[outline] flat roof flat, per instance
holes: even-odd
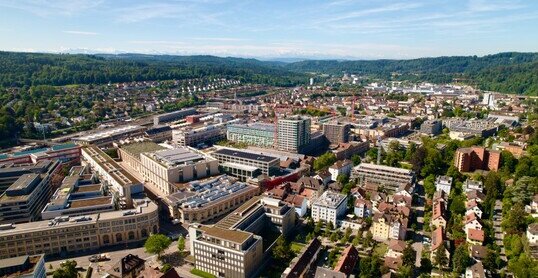
[[[213,226],[202,226],[200,229],[206,234],[209,236],[241,244],[250,238],[253,234],[239,230],[235,230],[225,229]]]
[[[21,190],[25,189],[35,180],[39,178],[39,175],[34,173],[30,173],[32,174],[25,174],[23,175],[12,184],[8,189],[8,191],[17,190]]]
[[[121,149],[122,149],[131,154],[135,156],[139,156],[141,153],[148,152],[153,152],[162,150],[167,149],[153,142],[149,141],[146,142],[138,142],[122,146]]]
[[[112,200],[112,196],[104,196],[106,197],[102,197],[89,199],[75,200],[71,201],[71,205],[70,208],[77,208],[88,207],[93,206],[110,204]]]
[[[184,147],[179,147],[181,148],[169,149],[155,152],[155,157],[169,164],[181,164],[187,162],[193,162],[205,159],[204,157],[197,153],[189,149]]]
[[[264,155],[260,154],[255,154],[250,152],[246,152],[238,150],[226,149],[223,148],[216,151],[213,153],[243,158],[246,159],[259,161],[266,162],[270,162],[279,158]]]

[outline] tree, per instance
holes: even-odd
[[[355,154],[353,156],[352,154],[351,160],[354,166],[356,166],[360,164],[361,162],[361,157],[359,155]]]
[[[61,263],[59,268],[54,271],[53,274],[53,278],[77,278],[78,276],[78,272],[76,268],[77,266],[77,262],[73,260],[68,260],[66,261]]]
[[[424,179],[424,189],[427,196],[432,197],[436,190],[435,183],[435,175],[431,174]]]
[[[169,271],[172,267],[170,264],[166,263],[161,267],[161,270],[160,268],[161,273],[165,273]]]
[[[332,153],[332,152],[328,152],[320,156],[314,161],[314,165],[313,166],[315,171],[318,171],[328,167],[335,163],[337,160],[335,154]]]
[[[347,184],[349,180],[349,176],[348,175],[340,174],[337,177],[337,182],[342,185],[343,185]]]
[[[447,264],[448,266],[448,258],[446,254],[446,247],[442,243],[437,249],[435,252],[435,265],[436,265],[440,268],[444,268]]]
[[[402,278],[411,278],[415,277],[412,275],[414,274],[413,271],[414,267],[410,265],[405,265],[401,267],[400,267],[398,271],[399,271],[397,277]]]
[[[452,258],[452,262],[453,270],[455,273],[462,274],[465,272],[466,268],[472,264],[472,260],[469,255],[467,246],[464,244],[460,244],[456,249]]]
[[[339,237],[338,233],[336,231],[334,232],[330,235],[330,240],[333,242],[337,242]]]
[[[318,221],[316,224],[313,232],[315,236],[317,236],[321,235],[322,223],[323,225],[322,221]]]
[[[504,230],[509,234],[515,234],[524,232],[526,228],[526,220],[525,218],[526,214],[523,203],[516,203],[511,209],[507,216],[503,220],[501,224]]]
[[[182,234],[179,238],[177,243],[178,249],[180,253],[180,254],[184,252],[185,248],[185,239]]]
[[[421,258],[420,263],[420,269],[422,273],[430,273],[432,269],[432,265],[430,259],[426,258]]]
[[[403,265],[408,266],[414,266],[416,261],[416,253],[412,246],[408,244],[404,250],[403,251],[402,259],[403,263]]]
[[[466,209],[464,203],[464,197],[460,195],[453,197],[451,204],[450,205],[450,210],[452,213],[453,214],[457,214],[461,215],[465,213],[466,211]]]
[[[154,234],[149,237],[146,241],[144,245],[146,252],[148,253],[157,255],[157,257],[160,261],[161,256],[164,252],[170,245],[172,243],[171,239],[164,235],[160,234]]]
[[[293,255],[293,251],[291,249],[290,243],[286,241],[286,239],[282,236],[280,236],[277,240],[275,246],[272,251],[273,257],[276,260],[282,263],[286,263],[290,260]]]

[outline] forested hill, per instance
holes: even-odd
[[[0,86],[58,85],[118,82],[149,80],[161,80],[206,77],[221,77],[238,79],[244,82],[264,83],[269,85],[286,86],[305,84],[310,73],[325,73],[340,75],[344,72],[389,80],[428,81],[438,83],[446,83],[460,80],[485,90],[532,95],[538,95],[538,53],[502,53],[480,57],[474,56],[462,56],[427,58],[407,60],[370,60],[348,61],[326,60],[309,60],[291,63],[275,62],[229,57],[224,58],[204,55],[195,56],[125,54],[115,55],[51,54],[0,52]]]
[[[262,83],[281,86],[290,86],[306,82],[307,78],[305,74],[289,71],[276,62],[263,62],[253,59],[229,58],[223,58],[211,56],[182,56],[130,54],[114,55],[52,54],[0,52],[0,86],[51,85],[86,84],[92,83],[101,84],[111,82],[120,82],[150,80],[162,80],[207,77],[222,77],[238,79],[247,82]]]
[[[478,85],[481,89],[512,93],[538,95],[538,53],[524,53],[509,52],[480,57],[474,56],[461,56],[425,58],[406,60],[370,60],[348,61],[326,60],[309,60],[287,64],[285,68],[298,72],[308,72],[340,74],[344,72],[386,79],[412,80],[419,81],[427,81],[440,83],[451,82],[456,78],[465,80],[469,83]]]

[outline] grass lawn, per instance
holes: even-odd
[[[217,277],[211,274],[198,269],[192,269],[190,272],[190,273],[200,277],[207,278],[215,278]]]
[[[298,242],[293,241],[295,242],[291,242],[291,250],[296,253],[296,254],[300,252],[301,250],[301,249],[306,245]]]

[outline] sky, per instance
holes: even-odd
[[[308,58],[375,59],[386,58],[407,59],[421,57],[464,55],[484,55],[507,51],[538,52],[538,0],[424,0],[410,1],[376,0],[159,0],[151,1],[121,0],[0,0],[0,50],[11,51],[78,53],[126,53],[173,54],[181,55],[204,54],[223,56],[252,57],[264,59],[279,58]]]

